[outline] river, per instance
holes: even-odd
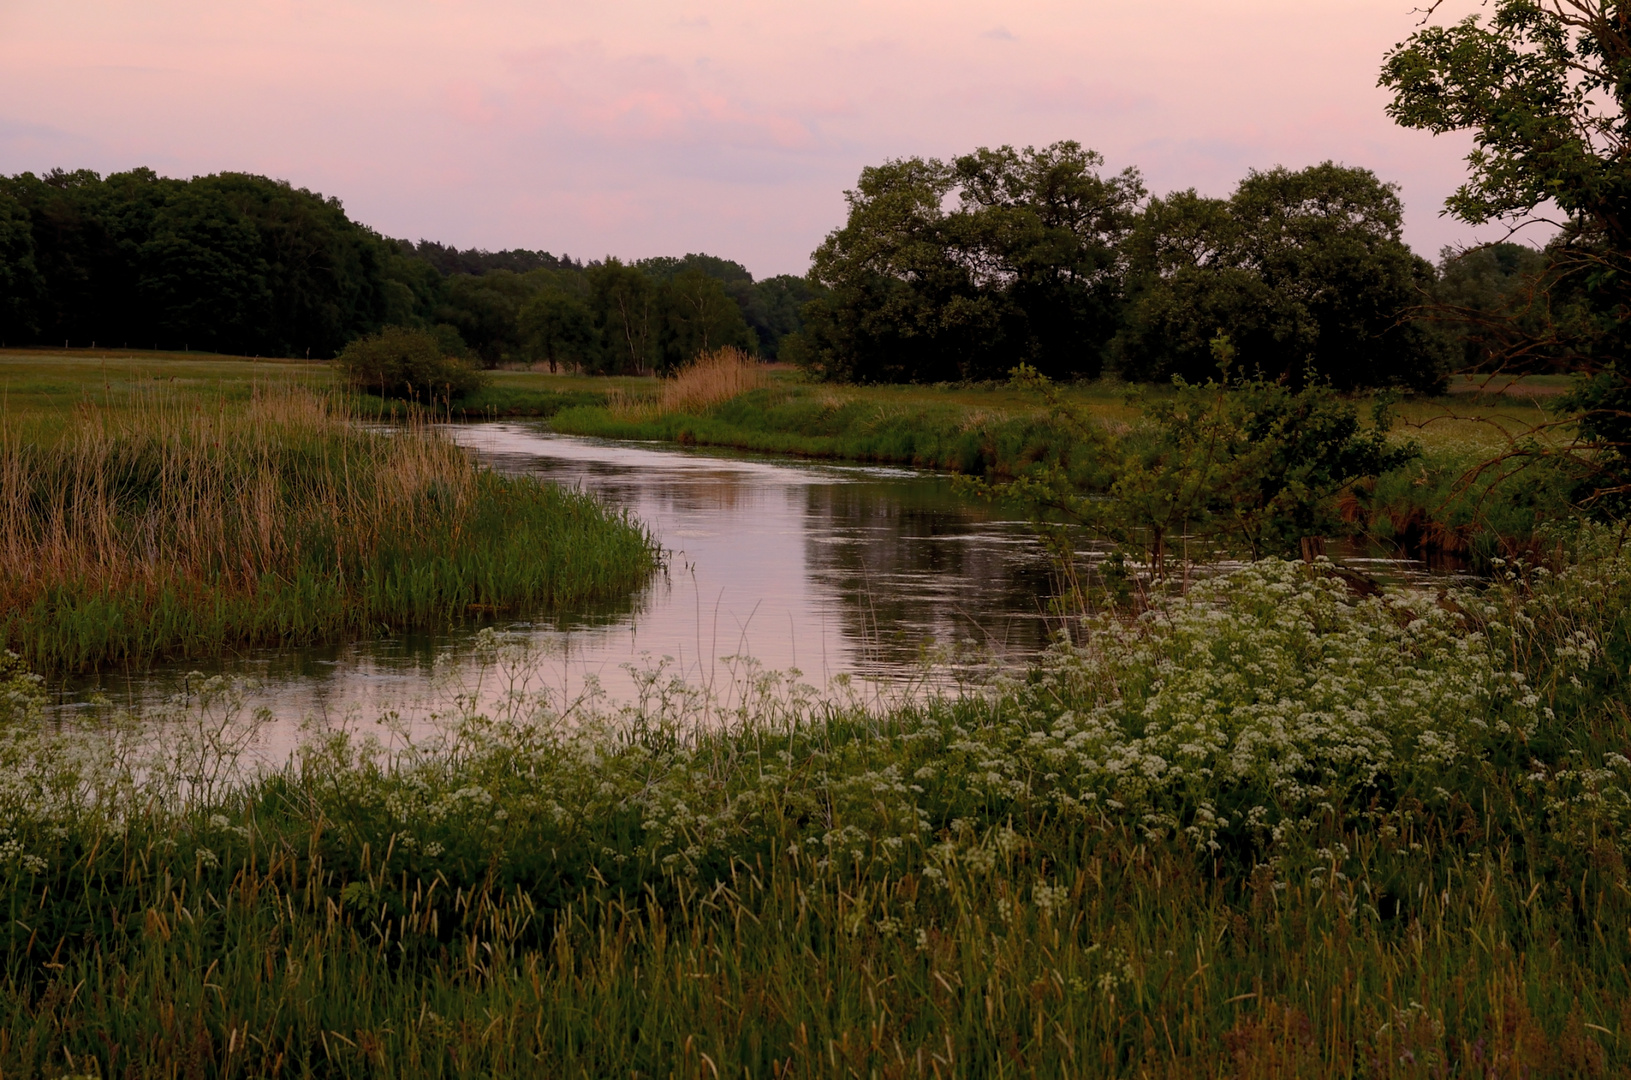
[[[593,610],[501,619],[489,624],[506,640],[529,646],[529,685],[569,700],[597,683],[612,700],[627,699],[636,691],[638,673],[660,664],[694,685],[717,685],[742,674],[747,655],[766,671],[796,669],[818,689],[840,677],[881,690],[958,677],[982,667],[1020,663],[1044,646],[1060,621],[1050,613],[1051,565],[1026,524],[1011,510],[967,498],[943,475],[907,469],[803,462],[555,435],[527,423],[494,422],[448,428],[453,437],[492,467],[586,489],[645,522],[666,552],[666,570],[632,598]],[[303,721],[360,723],[394,709],[406,715],[433,710],[469,687],[480,665],[476,646],[479,623],[436,634],[407,634],[322,647],[256,651],[210,663],[164,666],[136,673],[108,672],[64,689],[56,710],[71,715],[96,693],[139,710],[189,688],[194,670],[246,680],[250,705],[270,710],[275,726],[290,735]],[[1396,560],[1372,559],[1397,576],[1420,577],[1425,568]]]

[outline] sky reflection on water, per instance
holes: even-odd
[[[169,666],[139,673],[110,673],[63,690],[59,714],[73,716],[94,691],[141,710],[188,688],[193,670],[251,680],[249,704],[274,714],[274,746],[291,747],[302,721],[367,726],[390,711],[421,718],[447,706],[457,693],[488,697],[502,690],[477,659],[477,634],[484,624],[531,650],[523,675],[528,688],[568,702],[598,684],[613,701],[630,701],[637,692],[636,672],[660,663],[695,686],[730,686],[748,655],[765,670],[798,669],[818,689],[845,675],[882,694],[921,684],[928,671],[941,684],[995,664],[1019,663],[1044,646],[1060,622],[1048,614],[1053,570],[1028,526],[1011,511],[959,496],[947,477],[913,470],[754,459],[714,452],[552,435],[530,424],[502,422],[450,427],[453,437],[497,470],[535,475],[593,492],[644,522],[668,554],[667,569],[635,595],[596,608],[475,623],[436,634],[412,634],[320,647],[258,651],[222,661]],[[1361,559],[1355,550],[1347,560],[1402,580],[1424,577],[1425,568],[1395,560]]]

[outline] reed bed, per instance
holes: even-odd
[[[728,401],[750,391],[769,386],[769,380],[762,364],[742,350],[734,347],[726,347],[699,356],[663,384],[660,400],[664,412],[697,411]]]
[[[639,701],[619,709],[514,695],[491,717],[453,707],[440,736],[391,754],[342,734],[317,739],[284,771],[225,786],[197,782],[210,756],[167,748],[155,764],[104,732],[61,733],[30,719],[35,686],[16,666],[1,675],[0,891],[10,916],[0,933],[0,1073],[7,1075],[754,1077],[1587,1077],[1624,1075],[1631,1066],[1631,896],[1624,883],[1631,836],[1631,718],[1624,690],[1631,649],[1631,564],[1611,536],[1587,532],[1555,567],[1509,567],[1487,590],[1357,597],[1321,567],[1256,563],[1133,620],[1098,623],[1091,648],[1059,647],[1035,671],[968,696],[871,709],[750,669],[724,701],[651,670]],[[213,683],[171,722],[230,711],[231,688]],[[529,658],[489,636],[494,674],[526,670]]]
[[[750,392],[769,386],[769,377],[761,363],[740,348],[728,346],[698,356],[661,383],[654,393],[614,388],[607,392],[606,411],[623,423],[642,423],[667,414],[698,414]]]
[[[643,581],[655,564],[651,540],[637,525],[579,495],[526,479],[501,477],[475,467],[462,450],[423,426],[366,431],[331,400],[298,388],[256,393],[245,403],[200,407],[155,394],[116,410],[84,406],[63,426],[17,419],[0,427],[0,639],[39,669],[56,672],[165,657],[196,656],[245,645],[306,642],[392,627],[437,625],[476,609],[575,602],[628,591]]]

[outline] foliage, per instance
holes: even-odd
[[[805,305],[819,296],[822,290],[808,278],[783,274],[757,282],[743,309],[743,315],[758,340],[758,352],[768,360],[786,359],[797,363],[797,356],[782,357],[782,343],[800,333],[803,323],[802,311]]]
[[[428,402],[448,402],[463,397],[483,384],[481,374],[462,360],[447,355],[442,342],[432,333],[400,327],[387,327],[381,332],[354,340],[342,350],[336,362],[349,384],[381,396]]]
[[[152,397],[125,411],[87,405],[49,433],[8,417],[0,428],[0,503],[11,509],[0,520],[0,647],[14,647],[37,668],[54,672],[218,653],[239,646],[313,642],[377,633],[383,627],[436,627],[468,617],[470,612],[622,599],[654,569],[655,550],[641,527],[589,498],[527,477],[504,477],[475,467],[462,450],[423,428],[365,431],[346,413],[305,391],[283,391],[203,408]]]
[[[624,264],[615,258],[609,258],[602,263],[591,265],[587,272],[592,307],[596,311],[604,337],[602,361],[606,372],[640,374],[657,367],[660,361],[660,326],[656,288],[650,279],[635,267]]]
[[[914,157],[863,169],[857,189],[846,193],[848,220],[816,249],[811,278],[828,291],[806,304],[802,360],[823,379],[859,382],[900,382],[990,378],[1024,361],[1051,375],[1098,374],[1101,348],[1113,331],[1119,283],[1117,246],[1131,225],[1143,189],[1136,170],[1101,178],[1102,157],[1074,142],[1059,142],[1043,149],[983,148],[948,162]]]
[[[105,177],[86,171],[0,177],[0,343],[101,343],[275,356],[333,357],[348,342],[388,325],[435,332],[447,355],[471,355],[486,367],[540,362],[584,370],[639,373],[673,368],[700,352],[732,344],[774,356],[782,339],[802,326],[800,305],[815,293],[801,278],[780,278],[758,284],[738,263],[701,253],[625,265],[614,258],[592,266],[537,250],[486,251],[385,239],[349,220],[338,202],[261,177],[229,173],[181,182],[141,169]]]
[[[544,286],[519,311],[519,329],[527,354],[537,361],[546,361],[552,374],[561,368],[591,370],[597,367],[601,351],[601,336],[582,290]]]
[[[1591,376],[1573,400],[1588,411],[1581,428],[1592,434],[1584,450],[1601,475],[1596,487],[1606,496],[1628,485],[1623,410],[1628,374],[1620,360],[1626,355],[1631,317],[1631,223],[1623,209],[1631,186],[1631,164],[1624,152],[1624,134],[1631,112],[1631,42],[1619,0],[1497,0],[1487,20],[1473,15],[1451,25],[1426,25],[1388,54],[1380,82],[1394,93],[1388,112],[1400,125],[1439,133],[1471,131],[1470,178],[1445,204],[1450,213],[1469,224],[1503,221],[1515,229],[1547,220],[1554,208],[1564,216],[1563,229],[1547,248],[1551,274],[1538,286],[1547,295],[1539,326],[1508,319],[1505,359],[1526,362],[1536,355],[1552,364],[1563,362]]]
[[[18,209],[26,217],[28,236],[20,255],[5,251],[3,264],[25,270],[29,245],[36,273],[34,289],[9,296],[14,310],[4,316],[32,340],[122,343],[267,355],[331,355],[357,334],[377,327],[386,307],[381,246],[373,234],[348,219],[338,201],[262,177],[227,173],[184,181],[163,178],[144,168],[103,178],[88,170],[0,177],[0,234],[16,231]]]
[[[1484,589],[1355,598],[1324,569],[1266,560],[1129,621],[1102,620],[1084,648],[1060,646],[1034,671],[962,698],[929,698],[871,710],[751,669],[716,697],[653,669],[623,710],[512,690],[483,715],[468,696],[393,754],[340,732],[315,739],[285,770],[233,780],[232,688],[204,680],[193,700],[146,720],[169,736],[141,744],[118,717],[84,726],[12,725],[0,734],[0,899],[19,916],[0,929],[0,1069],[36,1075],[72,1061],[80,1071],[251,1075],[1003,1075],[1244,1076],[1612,1075],[1628,1067],[1628,960],[1623,869],[1631,833],[1630,718],[1623,705],[1631,573],[1610,536],[1587,530],[1555,571],[1513,567]],[[514,687],[532,660],[490,634],[487,682]]]
[[[696,269],[684,269],[659,286],[659,302],[666,314],[662,337],[662,371],[674,371],[697,359],[721,349],[746,350],[751,346],[750,332],[739,306],[728,294],[720,282]]]
[[[1618,363],[1610,362],[1592,376],[1581,378],[1572,390],[1558,399],[1554,407],[1559,414],[1573,417],[1585,448],[1592,455],[1587,459],[1584,480],[1576,482],[1574,496],[1594,514],[1605,519],[1624,521],[1631,512],[1631,378]]]
[[[457,275],[446,281],[444,295],[435,309],[435,319],[452,327],[486,367],[494,367],[503,362],[518,359],[522,350],[522,334],[518,319],[522,308],[534,292],[534,285],[525,278],[506,270],[495,270],[481,276]]]
[[[1122,375],[1133,380],[1204,379],[1212,367],[1210,340],[1226,329],[1256,372],[1298,383],[1309,372],[1343,389],[1398,385],[1428,391],[1442,389],[1445,366],[1439,340],[1405,315],[1435,278],[1431,267],[1412,254],[1401,238],[1402,208],[1395,189],[1367,170],[1326,163],[1297,172],[1281,168],[1249,174],[1228,200],[1203,198],[1191,190],[1151,201],[1126,244],[1128,267],[1126,324],[1112,346]]]
[[[581,264],[564,255],[557,257],[544,250],[510,249],[491,251],[476,248],[462,249],[422,239],[416,243],[405,241],[394,241],[394,246],[402,256],[424,265],[441,277],[460,275],[480,276],[493,271],[500,270],[522,275],[538,270],[581,270]]]
[[[1398,468],[1420,453],[1413,444],[1389,448],[1390,415],[1386,399],[1376,405],[1369,427],[1361,425],[1356,407],[1313,379],[1298,390],[1260,378],[1232,379],[1233,346],[1221,335],[1212,342],[1223,376],[1198,385],[1176,380],[1174,393],[1141,401],[1142,423],[1121,438],[1114,438],[1058,395],[1047,381],[1028,368],[1015,371],[1018,382],[1041,389],[1058,424],[1091,449],[1097,467],[1084,478],[1057,462],[988,492],[1029,503],[1038,515],[1058,514],[1120,544],[1135,544],[1144,551],[1156,576],[1163,576],[1171,543],[1222,541],[1255,557],[1297,550],[1300,540],[1341,529],[1335,498],[1358,482]]]
[[[1511,367],[1510,332],[1515,322],[1519,332],[1536,339],[1546,336],[1547,295],[1543,284],[1550,265],[1545,253],[1524,245],[1502,241],[1461,251],[1445,248],[1441,255],[1438,279],[1432,290],[1436,317],[1451,336],[1457,355],[1453,365],[1459,370],[1489,372]]]
[[[44,285],[34,261],[34,244],[27,211],[12,197],[0,189],[0,341],[20,342],[32,336],[37,330],[36,313],[39,293]]]

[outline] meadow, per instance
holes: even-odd
[[[531,686],[537,658],[490,628],[480,634],[485,694],[453,689],[436,715],[348,730],[316,729],[286,766],[256,773],[241,758],[259,723],[232,682],[200,679],[188,697],[140,717],[102,706],[68,727],[47,720],[39,674],[87,662],[83,642],[152,654],[157,612],[180,611],[177,651],[237,635],[367,632],[366,618],[451,619],[505,595],[570,605],[648,572],[651,539],[584,499],[483,474],[404,413],[390,433],[369,429],[305,366],[170,357],[82,363],[75,379],[5,367],[5,470],[7,579],[58,582],[52,612],[7,602],[39,635],[30,655],[0,654],[0,1076],[787,1077],[1592,1077],[1631,1069],[1631,894],[1623,881],[1631,829],[1631,562],[1620,531],[1575,521],[1543,526],[1525,562],[1493,556],[1478,587],[1382,593],[1326,562],[1261,561],[1093,614],[1032,666],[952,695],[881,699],[742,665],[735,685],[696,688],[653,666],[634,701],[560,700]],[[860,456],[865,440],[1012,431],[1015,462],[1049,421],[1035,393],[1011,387],[827,388],[725,364],[671,382],[600,383],[503,372],[491,392],[600,396],[554,415],[701,444],[715,422]],[[1485,453],[1537,407],[1520,397],[1466,395],[1406,407],[1431,455]],[[1136,422],[1121,387],[1065,387],[1097,424]],[[117,638],[87,614],[106,595],[147,629]],[[542,565],[538,550],[588,554]]]
[[[760,671],[714,697],[651,669],[638,701],[561,703],[525,690],[526,649],[488,632],[488,678],[515,689],[490,716],[451,700],[435,734],[389,749],[360,731],[316,736],[284,770],[235,779],[236,697],[219,679],[165,717],[165,744],[144,743],[128,716],[68,731],[40,722],[38,684],[12,663],[0,723],[0,891],[8,910],[0,991],[0,1074],[9,1075],[756,1077],[1587,1077],[1631,1068],[1631,894],[1623,887],[1631,821],[1631,721],[1623,683],[1631,658],[1631,565],[1613,533],[1588,528],[1560,540],[1551,566],[1509,566],[1483,589],[1359,596],[1327,566],[1265,560],[1162,601],[1139,618],[1102,618],[1029,671],[966,695],[869,706]]]
[[[47,371],[6,370],[0,419],[0,498],[9,509],[0,525],[0,642],[49,674],[214,654],[241,647],[300,644],[413,627],[433,627],[503,611],[573,606],[626,595],[646,581],[657,565],[656,545],[640,526],[580,493],[484,470],[418,418],[388,430],[366,430],[350,407],[305,366],[166,357],[118,368],[93,359]]]

